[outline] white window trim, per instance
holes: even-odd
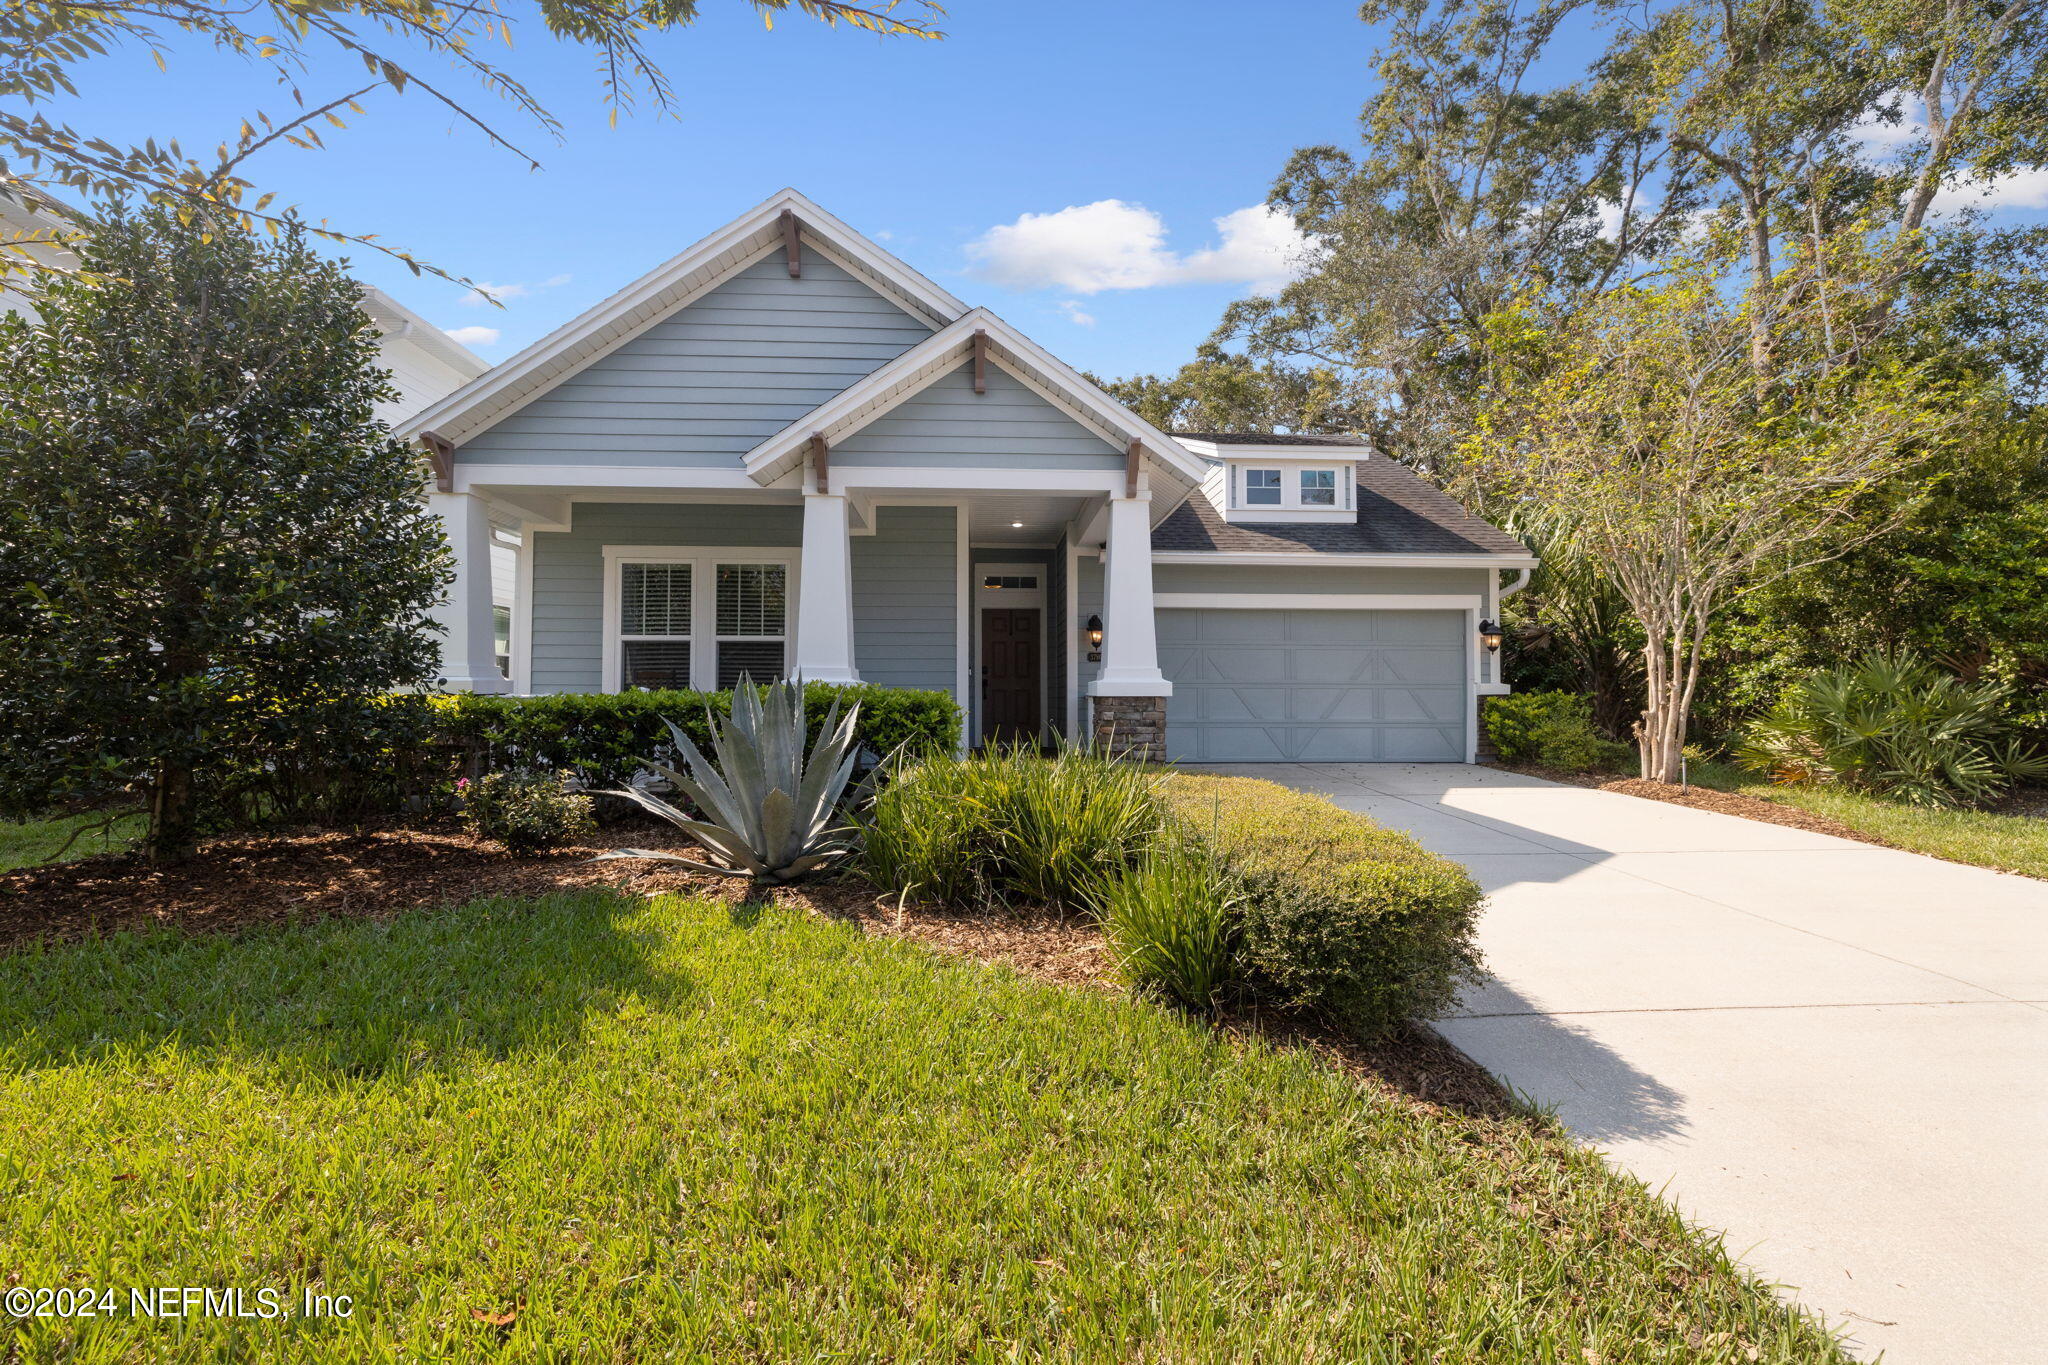
[[[787,576],[784,641],[786,670],[795,657],[800,554],[799,547],[608,546],[603,546],[602,691],[613,694],[622,690],[622,638],[619,626],[622,604],[622,568],[625,563],[692,563],[691,658],[691,688],[701,691],[717,690],[717,634],[716,569],[719,563],[781,564]]]
[[[1233,518],[1241,512],[1250,518],[1266,515],[1298,513],[1332,518],[1354,513],[1356,509],[1356,476],[1346,477],[1345,471],[1356,469],[1352,464],[1333,461],[1264,459],[1231,461],[1229,466],[1227,514]],[[1329,471],[1336,474],[1336,501],[1334,505],[1304,503],[1301,499],[1301,475],[1310,471]],[[1255,504],[1250,502],[1246,475],[1254,471],[1278,471],[1280,478],[1280,502]]]

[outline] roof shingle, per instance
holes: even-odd
[[[1466,511],[1456,501],[1395,461],[1379,456],[1357,462],[1357,514],[1355,520],[1252,524],[1226,522],[1202,493],[1196,492],[1152,531],[1154,552],[1296,553],[1308,556],[1323,554],[1490,554],[1527,556],[1530,552],[1522,542]],[[1332,444],[1344,438],[1321,438]]]

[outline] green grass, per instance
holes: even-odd
[[[794,913],[583,893],[366,923],[331,921],[239,937],[121,937],[0,959],[0,1264],[18,1285],[204,1285],[352,1295],[348,1321],[26,1321],[17,1355],[32,1360],[1374,1361],[1838,1361],[1827,1338],[1744,1278],[1665,1206],[1531,1121],[1470,1119],[1365,1090],[1305,1052],[1234,1042],[1165,1008],[1103,994],[1059,989]]]
[[[51,861],[77,829],[86,829],[63,855],[67,860],[104,852],[120,852],[132,847],[144,830],[144,821],[141,815],[124,815],[103,833],[92,829],[106,818],[100,813],[21,823],[0,823],[0,873]]]
[[[1826,786],[1776,786],[1729,764],[1698,763],[1690,765],[1689,779],[1696,785],[1766,799],[1823,816],[1906,850],[2035,877],[2048,878],[2048,819],[1983,811],[1928,809]]]

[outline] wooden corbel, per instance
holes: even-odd
[[[1138,495],[1140,474],[1144,449],[1140,439],[1132,438],[1129,442],[1126,454],[1126,498],[1135,499]]]
[[[434,476],[435,491],[442,493],[454,493],[453,472],[453,445],[434,432],[422,432],[419,439],[427,451]]]
[[[974,392],[978,395],[984,395],[986,391],[986,367],[988,339],[985,329],[977,329],[972,336],[972,375]]]
[[[822,433],[814,433],[809,442],[816,490],[820,494],[829,492],[829,445]]]
[[[780,214],[780,226],[786,257],[788,276],[793,279],[801,278],[801,263],[798,219],[790,209],[783,209]]]

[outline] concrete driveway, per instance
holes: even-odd
[[[1567,1125],[1706,1225],[1726,1231],[1729,1249],[1845,1332],[1857,1352],[1894,1362],[2048,1362],[2048,884],[1786,828],[1486,769],[1451,765],[1265,764],[1217,768],[1325,794],[1467,865],[1491,894],[1480,937],[1493,975],[1438,1026],[1455,1044],[1514,1087],[1555,1108]]]

